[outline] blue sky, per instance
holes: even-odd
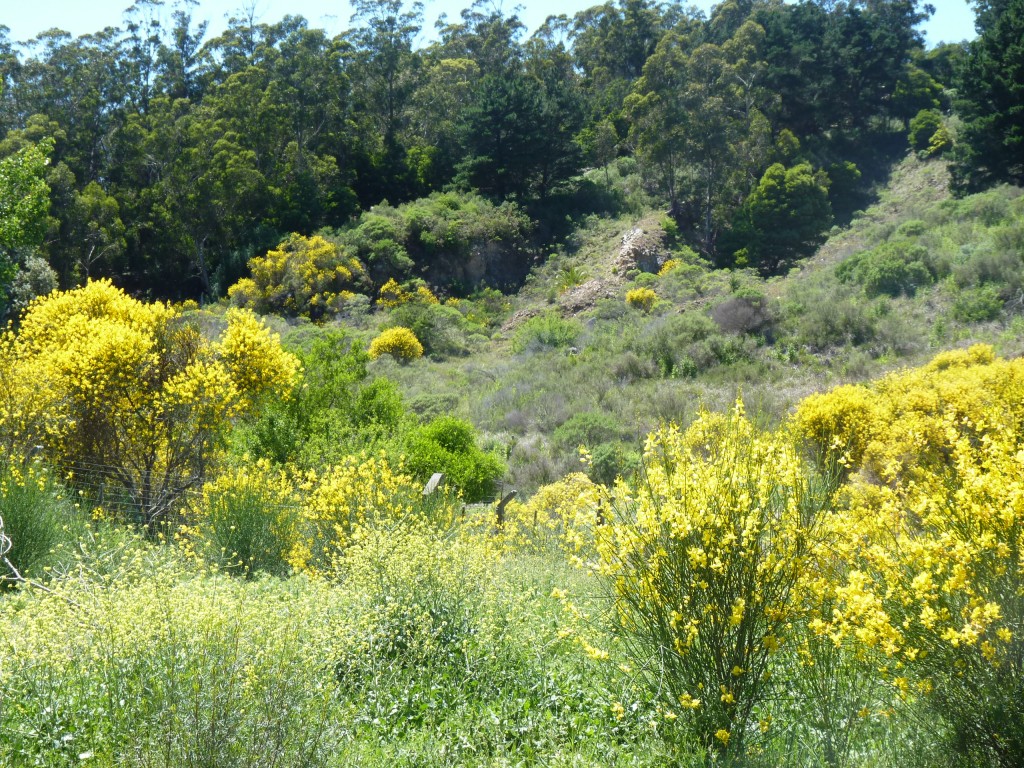
[[[0,23],[11,28],[10,39],[17,41],[28,40],[40,32],[55,27],[71,32],[75,36],[97,31],[106,26],[120,26],[122,14],[133,0],[4,0],[0,0]],[[304,15],[314,27],[323,27],[333,34],[347,29],[352,7],[344,0],[256,0],[257,12],[263,22],[276,22],[288,13]],[[930,0],[938,11],[926,28],[928,45],[933,45],[941,41],[954,42],[974,37],[973,14],[966,0]],[[548,15],[563,13],[570,15],[581,9],[598,4],[601,0],[524,0],[518,6],[518,14],[531,31],[541,24]],[[193,13],[195,18],[209,20],[210,32],[215,34],[224,28],[227,17],[252,0],[202,0]],[[454,19],[473,0],[425,0],[426,31],[430,32],[435,21],[442,12]],[[714,4],[713,0],[696,0],[693,4],[706,11]],[[503,6],[507,14],[516,8],[515,2],[505,2]],[[500,5],[502,0],[493,0]]]

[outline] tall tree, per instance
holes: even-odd
[[[966,58],[957,79],[958,97],[955,106],[964,121],[954,151],[953,180],[954,189],[962,193],[978,190],[1000,182],[1024,183],[1024,0],[975,0],[976,26],[980,36],[968,46]]]
[[[53,145],[45,142],[38,146],[26,146],[0,161],[0,317],[5,317],[8,307],[8,291],[17,269],[18,250],[39,246],[46,230],[49,201],[49,189],[44,178],[47,155]]]
[[[406,154],[410,142],[407,132],[412,97],[419,80],[420,58],[413,46],[422,25],[423,12],[421,2],[414,2],[408,10],[403,10],[403,0],[356,0],[352,23],[361,22],[348,36],[354,50],[350,67],[354,96],[363,119],[362,138],[373,158],[373,168],[369,169],[360,185],[366,202],[375,203],[384,198],[401,200],[410,197],[411,180]]]
[[[740,203],[761,169],[769,143],[770,129],[761,109],[765,94],[758,84],[760,65],[758,51],[764,31],[754,22],[746,22],[726,44],[700,43],[699,33],[684,37],[671,32],[662,39],[625,104],[631,120],[630,137],[642,162],[658,177],[669,200],[670,212],[706,255],[715,256],[717,234],[726,215]]]

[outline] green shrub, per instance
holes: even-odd
[[[895,233],[903,238],[912,238],[922,236],[928,229],[928,225],[923,221],[919,219],[911,219],[900,224]]]
[[[958,292],[954,300],[952,311],[953,317],[957,320],[964,323],[974,323],[995,320],[1002,314],[1004,303],[996,286],[987,284],[980,287],[966,289]]]
[[[918,288],[932,284],[936,276],[929,267],[929,256],[926,248],[903,241],[892,241],[871,250],[862,252],[847,259],[837,267],[836,274],[840,281],[857,283],[863,286],[868,296],[890,295],[894,297],[902,295],[913,296]]]
[[[610,486],[620,477],[628,481],[640,467],[640,456],[636,450],[616,442],[605,442],[597,445],[590,451],[590,462],[587,472],[588,476],[595,482]]]
[[[557,348],[568,347],[574,344],[582,332],[582,327],[577,321],[563,319],[556,312],[547,312],[531,318],[522,324],[516,331],[512,341],[512,348],[514,352],[534,351],[541,348]]]
[[[842,285],[802,285],[785,306],[785,324],[797,344],[818,351],[845,345],[859,346],[875,339],[878,333],[876,316],[871,309],[872,305],[861,296],[853,296]]]
[[[51,471],[39,464],[34,463],[22,468],[6,464],[0,470],[0,550],[24,578],[40,577],[45,566],[52,562],[59,547],[73,538],[75,531],[81,524],[76,511],[64,496],[64,490],[53,478]],[[6,564],[0,563],[0,581],[13,577]]]
[[[439,304],[410,302],[397,307],[390,312],[389,322],[410,329],[422,345],[423,353],[437,359],[465,355],[468,351],[467,337],[470,327],[466,319],[457,308]]]
[[[433,473],[440,472],[445,475],[447,483],[462,491],[465,500],[472,503],[488,499],[493,496],[498,479],[507,471],[505,465],[496,455],[484,452],[477,446],[475,430],[471,424],[463,420],[451,416],[439,418],[412,431],[405,440],[405,449],[408,470],[421,481],[426,481]]]
[[[558,447],[568,450],[574,450],[582,445],[593,448],[599,444],[617,440],[628,436],[628,432],[608,413],[597,411],[586,411],[574,414],[554,431],[552,436],[555,443]]]
[[[929,150],[932,139],[943,125],[941,113],[934,109],[922,109],[910,122],[909,127],[908,138],[911,148],[918,151],[925,151]]]

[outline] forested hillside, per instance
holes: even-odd
[[[1002,79],[1001,61],[1014,47],[987,41],[1012,36],[1013,17],[980,16],[993,32],[970,49],[949,45],[926,52],[917,27],[930,11],[915,0],[845,3],[724,1],[707,17],[680,4],[640,0],[596,6],[571,18],[553,17],[528,39],[517,17],[480,2],[437,30],[435,43],[413,47],[423,25],[422,8],[397,2],[359,2],[350,31],[333,38],[298,17],[259,22],[252,3],[222,30],[207,26],[196,3],[141,0],[126,11],[123,24],[75,39],[55,28],[20,46],[0,36],[0,155],[11,158],[33,146],[50,160],[36,174],[49,190],[30,231],[5,246],[4,258],[18,270],[3,281],[7,300],[24,304],[28,292],[107,277],[137,295],[215,300],[248,271],[247,263],[295,234],[321,233],[340,249],[328,266],[355,258],[362,264],[359,281],[341,287],[373,297],[386,280],[422,279],[443,295],[464,295],[484,286],[509,291],[587,215],[621,211],[625,201],[599,177],[584,181],[580,173],[628,156],[639,163],[641,185],[670,213],[686,242],[717,266],[749,265],[771,274],[810,254],[833,221],[845,222],[905,145],[909,125],[915,148],[938,155],[953,145],[940,117],[954,106],[966,121],[959,186],[1020,178],[1020,162],[1004,163],[1001,136],[1014,136],[1014,76]],[[512,229],[465,231],[422,214],[396,224],[391,208],[442,192],[452,194],[440,207],[473,208],[468,218],[502,216]]]

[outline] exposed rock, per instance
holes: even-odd
[[[529,308],[516,311],[505,321],[501,327],[501,332],[508,332],[514,329],[527,320],[542,313],[540,309]]]
[[[646,272],[657,273],[670,256],[666,247],[664,234],[661,230],[647,229],[637,226],[623,235],[620,250],[615,262],[615,266],[621,275],[636,269]]]
[[[593,307],[600,298],[615,298],[617,294],[615,287],[605,280],[591,279],[566,291],[559,297],[558,304],[563,314],[574,315]]]

